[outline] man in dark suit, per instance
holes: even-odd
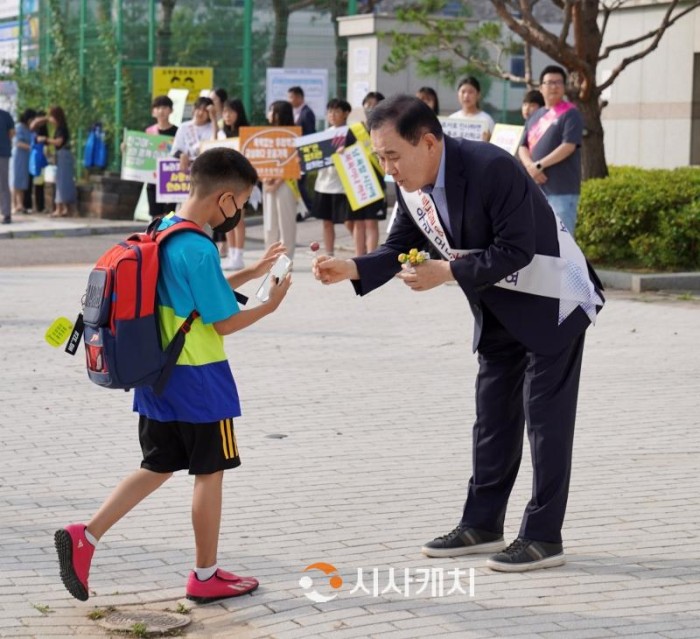
[[[302,86],[293,86],[288,89],[287,96],[287,100],[292,105],[294,117],[294,123],[302,128],[302,136],[315,133],[316,129],[316,118],[314,112],[305,102],[305,96]],[[308,217],[308,212],[312,211],[312,201],[306,188],[306,176],[304,173],[297,182],[301,197],[307,210],[305,216],[297,214],[297,221],[302,221]]]
[[[497,552],[486,561],[492,570],[521,571],[561,565],[565,562],[561,534],[568,495],[576,405],[585,331],[603,304],[600,282],[532,179],[510,155],[491,144],[446,138],[433,111],[415,97],[396,96],[378,104],[368,119],[373,148],[384,168],[397,184],[398,213],[385,244],[369,255],[347,260],[319,256],[313,263],[315,277],[328,284],[350,279],[361,296],[388,282],[396,273],[412,290],[423,291],[455,279],[467,298],[475,318],[474,346],[479,358],[476,399],[476,421],[473,431],[473,471],[461,520],[455,530],[424,545],[421,552],[433,558]],[[503,530],[507,504],[519,467],[526,422],[534,469],[533,491],[516,540],[505,549]],[[428,249],[441,259],[430,259],[418,265],[401,267],[397,257],[413,248]]]
[[[302,135],[307,135],[316,132],[316,118],[314,113],[310,107],[305,103],[305,96],[302,87],[298,86],[288,88],[287,99],[292,106],[294,115],[294,124],[302,127]]]

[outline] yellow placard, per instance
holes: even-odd
[[[369,133],[362,122],[357,122],[349,127],[351,131],[354,135],[357,141],[362,147],[372,164],[377,170],[381,176],[384,176],[384,172],[378,159],[372,151],[371,140]]]
[[[68,338],[73,328],[73,323],[67,318],[63,317],[59,317],[50,325],[45,334],[45,341],[51,346],[56,348],[62,345]]]
[[[152,67],[152,97],[160,95],[168,95],[169,89],[183,89],[188,90],[187,104],[193,104],[203,90],[212,89],[213,85],[213,67]]]
[[[384,198],[384,194],[378,179],[366,154],[361,144],[357,143],[347,147],[340,153],[334,154],[332,158],[352,210],[354,211]]]
[[[300,166],[297,150],[294,144],[295,139],[301,135],[301,126],[268,126],[266,127],[240,127],[240,151],[253,165],[261,179],[298,179],[301,175]]]

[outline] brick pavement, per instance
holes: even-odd
[[[700,511],[698,385],[699,307],[690,304],[644,303],[615,294],[588,337],[581,392],[570,505],[564,532],[568,563],[564,567],[528,574],[497,574],[482,568],[483,558],[428,560],[418,553],[421,543],[450,530],[459,518],[469,469],[475,359],[469,352],[472,322],[465,300],[455,285],[415,295],[395,281],[366,299],[356,299],[348,284],[325,289],[311,280],[308,251],[299,250],[291,295],[279,312],[226,341],[246,412],[236,425],[244,465],[226,475],[220,563],[233,570],[257,575],[263,585],[254,595],[193,609],[187,637],[294,638],[534,637],[567,639],[623,636],[679,638],[700,636]],[[94,594],[86,604],[71,599],[60,584],[52,541],[55,527],[87,518],[118,479],[136,467],[139,459],[134,417],[127,394],[96,388],[85,379],[81,358],[72,359],[42,342],[42,334],[55,316],[76,314],[88,267],[0,269],[1,462],[0,467],[0,637],[104,637],[104,633],[86,615],[96,607],[140,605],[176,609],[193,556],[188,507],[192,481],[180,473],[106,535],[95,556],[90,584]],[[299,583],[303,568],[318,560],[335,565],[345,582],[334,600],[316,604],[305,597]],[[465,572],[459,580],[466,593],[430,597],[434,573],[419,595],[421,570],[443,568],[446,589],[454,584],[447,571],[475,569],[473,598]],[[507,538],[515,536],[532,478],[527,450],[506,522]],[[389,586],[389,569],[394,568],[398,591],[373,594],[372,571],[377,569],[379,591]],[[334,594],[318,571],[312,571],[319,593]],[[303,242],[319,232],[314,222],[299,227]],[[401,590],[405,570],[415,579],[406,598]],[[354,592],[360,568],[368,592]]]

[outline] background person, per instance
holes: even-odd
[[[324,248],[327,254],[333,255],[335,246],[335,224],[344,224],[348,219],[350,208],[348,200],[337,170],[333,164],[318,171],[314,187],[316,192],[313,209],[315,217],[322,220]],[[327,122],[330,130],[345,126],[351,107],[348,102],[336,98],[329,101],[327,105]]]
[[[355,255],[363,255],[377,248],[379,240],[379,220],[386,219],[386,197],[353,211],[348,202],[348,213],[345,225],[352,235],[355,248]],[[363,107],[366,119],[378,103],[386,99],[381,92],[372,92],[363,99]],[[372,166],[372,169],[385,195],[386,189],[384,176]],[[345,146],[349,146],[357,141],[352,131],[348,130]],[[352,109],[348,102],[342,101],[347,108]],[[362,124],[366,127],[366,123]]]
[[[173,109],[173,102],[167,95],[161,95],[154,98],[151,105],[151,116],[156,119],[156,123],[150,126],[146,129],[146,133],[154,135],[162,135],[174,138],[177,132],[178,127],[170,123],[169,119]],[[156,201],[156,185],[149,183],[146,187],[150,216],[155,217],[167,215],[174,206],[168,203],[160,203]]]
[[[49,107],[48,118],[37,118],[40,124],[49,121],[54,127],[53,137],[38,137],[37,140],[53,146],[55,150],[56,168],[55,196],[54,198],[55,208],[50,217],[64,217],[69,216],[71,205],[77,201],[77,191],[75,183],[74,158],[70,148],[70,135],[65,114],[60,106]]]
[[[457,118],[480,122],[483,126],[482,139],[487,142],[489,141],[495,125],[493,118],[487,113],[481,109],[480,103],[481,95],[481,89],[479,81],[474,76],[468,76],[459,81],[458,88],[458,99],[461,105],[461,109],[449,115],[450,118]]]
[[[266,178],[262,180],[263,186],[263,217],[265,245],[270,246],[281,240],[287,250],[289,257],[293,259],[295,250],[297,230],[297,199],[286,179],[278,178]],[[294,126],[294,118],[290,102],[280,100],[272,103],[267,115],[269,124],[276,126]]]
[[[439,99],[436,91],[432,87],[424,86],[416,91],[416,96],[429,106],[437,116],[440,114]]]
[[[46,213],[45,194],[45,180],[42,172],[35,176],[30,173],[33,194],[25,194],[25,208],[30,209],[38,213]],[[36,116],[30,123],[30,129],[32,133],[32,148],[30,151],[30,171],[31,169],[31,156],[35,151],[34,147],[38,143],[38,139],[42,137],[48,137],[48,130],[45,110],[38,110]]]
[[[214,89],[209,93],[209,97],[212,101],[215,113],[214,118],[215,123],[220,127],[222,126],[223,108],[224,104],[228,99],[228,94],[226,90],[220,87]]]
[[[195,100],[192,119],[181,124],[176,133],[171,151],[172,155],[180,159],[180,169],[185,172],[189,170],[189,165],[201,152],[201,143],[215,138],[215,124],[213,120],[215,116],[213,101],[209,98],[201,97]]]
[[[535,89],[525,93],[521,107],[521,113],[524,121],[527,121],[531,115],[541,108],[545,106],[544,98],[539,90]]]
[[[28,211],[25,207],[25,196],[30,187],[29,160],[32,138],[30,123],[36,116],[36,111],[27,108],[20,116],[13,141],[12,168],[13,207],[15,213],[27,213]]]
[[[293,111],[294,125],[300,126],[302,131],[302,136],[308,135],[316,132],[316,117],[313,111],[305,102],[305,96],[302,86],[293,86],[288,89],[287,96],[287,100],[292,106]],[[300,178],[297,182],[297,186],[303,203],[306,209],[306,214],[299,214],[296,221],[303,221],[312,209],[313,203],[306,188],[306,175],[302,174]]]
[[[551,65],[544,68],[540,76],[540,88],[546,105],[534,113],[526,123],[518,155],[527,171],[544,192],[550,205],[572,235],[574,235],[581,184],[581,158],[580,149],[583,133],[583,118],[575,105],[565,99],[566,72],[559,66]]]
[[[12,154],[12,142],[15,132],[15,123],[10,113],[0,108],[0,212],[2,215],[2,223],[7,224],[11,223],[11,216],[12,210],[11,195],[9,181],[9,168],[10,158]]]
[[[225,237],[226,245],[226,256],[222,262],[222,269],[227,270],[239,270],[244,268],[245,224],[245,215],[247,210],[252,210],[248,202],[242,210],[240,221],[233,230],[228,232]],[[217,134],[218,139],[238,138],[240,134],[240,128],[250,126],[243,102],[239,99],[228,99],[223,103],[222,112],[222,125]],[[258,192],[258,198],[260,197],[257,185],[254,190]]]

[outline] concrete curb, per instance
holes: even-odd
[[[142,231],[145,225],[144,223],[137,223],[135,222],[131,224],[115,225],[80,225],[67,227],[47,228],[38,228],[22,229],[15,231],[4,232],[0,233],[0,239],[29,239],[39,237],[64,237],[79,236],[100,235],[118,233],[123,233],[125,234]]]
[[[70,237],[113,234],[129,234],[143,231],[148,223],[144,221],[126,221],[122,222],[112,221],[104,222],[100,220],[96,221],[88,218],[74,218],[54,222],[47,220],[34,218],[33,220],[26,220],[32,224],[29,228],[24,227],[25,223],[21,221],[16,225],[22,227],[16,230],[11,226],[0,228],[0,239],[22,239],[59,237]],[[253,216],[245,219],[248,226],[256,226],[262,224],[262,216]]]
[[[659,290],[692,291],[700,291],[700,272],[674,273],[659,273],[641,274],[622,271],[595,270],[606,288],[628,290],[637,293]]]

